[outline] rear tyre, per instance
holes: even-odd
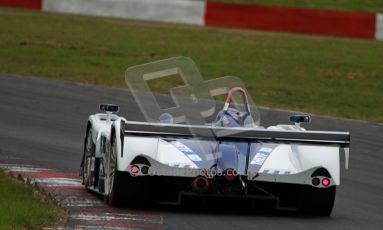
[[[327,216],[331,215],[334,204],[336,192],[336,186],[332,186],[328,188],[317,188],[310,186],[305,186],[301,188],[298,199],[298,206],[297,208],[299,213],[306,215]]]
[[[117,147],[116,143],[115,138],[112,138],[110,157],[109,164],[109,184],[110,192],[108,198],[109,204],[116,206],[123,206],[138,207],[147,206],[151,204],[152,198],[149,193],[150,191],[149,187],[150,185],[149,177],[145,176],[136,177],[132,176],[127,172],[122,172],[117,170]]]
[[[108,200],[111,205],[116,206],[124,203],[124,195],[123,195],[125,188],[124,176],[121,172],[117,171],[117,147],[116,143],[115,138],[112,138],[109,155],[109,171],[108,169],[109,176],[108,174],[109,181],[108,179],[109,185],[109,191]]]

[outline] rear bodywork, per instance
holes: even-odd
[[[209,180],[223,180],[226,170],[234,168],[236,179],[238,183],[238,191],[229,195],[247,196],[245,190],[248,183],[257,182],[264,182],[303,185],[318,187],[323,187],[323,184],[313,185],[312,178],[330,178],[330,186],[336,186],[340,184],[340,154],[345,154],[347,159],[350,137],[348,132],[307,131],[299,129],[292,125],[273,126],[266,129],[228,128],[215,128],[203,126],[172,125],[166,124],[127,121],[116,116],[112,117],[113,121],[107,122],[105,114],[97,114],[90,117],[89,126],[93,131],[93,140],[95,144],[95,161],[99,158],[95,171],[102,168],[104,185],[91,188],[107,196],[108,192],[107,174],[109,153],[108,148],[112,137],[117,140],[117,170],[130,173],[132,165],[137,165],[140,169],[144,165],[134,163],[136,159],[143,158],[148,161],[149,171],[145,173],[140,172],[134,173],[135,177],[145,177],[152,176],[158,179],[165,177],[171,177],[173,181],[179,180],[185,183],[185,187],[177,192],[182,193],[194,192],[201,195],[207,195],[203,188],[194,188],[190,186],[195,179],[203,175]],[[216,195],[226,195],[223,193],[214,193],[215,188],[208,188]],[[175,202],[179,202],[178,196],[170,199]],[[189,132],[191,127],[194,133]],[[100,175],[100,172],[94,174]]]

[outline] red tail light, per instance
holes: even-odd
[[[131,173],[135,174],[139,173],[139,167],[136,165],[131,165],[131,170],[130,168]]]
[[[322,185],[326,187],[330,185],[331,182],[329,178],[323,178],[322,181]]]

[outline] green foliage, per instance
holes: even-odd
[[[67,80],[113,87],[126,87],[124,80],[125,69],[130,66],[176,56],[189,56],[197,63],[203,76],[208,79],[231,75],[240,77],[245,83],[257,105],[302,111],[312,113],[379,122],[383,122],[383,43],[375,41],[299,35],[284,33],[271,33],[241,30],[234,30],[155,23],[65,15],[57,15],[31,11],[11,10],[1,9],[0,32],[0,72]]]
[[[10,178],[1,171],[0,172],[0,229],[41,229],[44,227],[53,226],[64,219],[66,215],[65,212],[52,204],[41,201],[35,191],[31,188]]]
[[[369,12],[383,12],[383,1],[379,0],[212,0],[218,2],[239,3],[254,4],[262,5],[281,6],[295,7],[304,8],[323,9],[332,10],[346,11]]]

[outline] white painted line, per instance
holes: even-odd
[[[73,201],[68,201],[62,202],[64,206],[69,207],[92,207],[101,205],[105,205],[105,202],[97,200],[77,200]]]
[[[376,22],[375,39],[378,40],[383,40],[383,13],[379,13],[377,14],[376,15]]]
[[[205,1],[181,0],[67,0],[63,1],[55,0],[43,0],[43,11],[69,13],[87,15],[123,18],[142,20],[149,20],[165,22],[181,23],[197,25],[204,25]]]
[[[56,186],[82,186],[82,181],[78,179],[68,178],[33,178],[29,180],[31,184],[37,184],[35,183],[41,184],[45,184],[43,185],[51,187]]]
[[[6,164],[0,164],[0,168],[1,168],[7,171],[28,172],[37,172],[48,171],[52,171],[49,169],[35,167],[28,165],[24,165]]]
[[[70,219],[84,220],[89,221],[104,221],[119,220],[132,221],[136,221],[148,223],[162,224],[163,223],[162,216],[144,216],[131,215],[123,213],[119,214],[102,213],[98,214],[97,213],[93,214],[88,214],[78,213],[76,214],[72,214],[70,215]]]

